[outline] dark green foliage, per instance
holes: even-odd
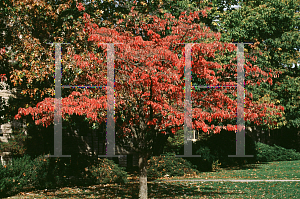
[[[153,156],[149,161],[148,159],[147,177],[152,178],[159,178],[163,177],[168,174],[170,176],[168,177],[177,176],[183,176],[189,174],[196,174],[199,172],[196,170],[196,166],[193,165],[189,162],[181,158],[175,156],[175,154],[169,153],[158,156]]]
[[[175,134],[168,137],[167,142],[164,149],[165,151],[165,153],[170,152],[175,152],[175,154],[179,154],[184,144],[184,130],[180,130],[175,133]]]
[[[103,159],[99,159],[98,164],[97,162],[96,166],[92,165],[89,169],[88,167],[88,173],[87,175],[97,184],[116,183],[127,183],[127,173],[124,168],[120,167],[111,160],[105,158]]]
[[[21,191],[25,189],[29,189],[34,187],[39,188],[49,185],[47,178],[47,170],[49,162],[49,159],[44,158],[41,156],[33,160],[27,155],[23,156],[25,157],[13,159],[11,165],[5,165],[7,166],[0,165],[0,195],[16,193]]]
[[[72,172],[70,164],[70,159],[66,158],[52,158],[44,157],[44,155],[41,155],[34,159],[27,154],[23,157],[17,158],[12,158],[12,164],[4,166],[0,165],[0,193],[1,195],[5,194],[10,195],[19,192],[23,190],[31,189],[35,189],[52,188],[69,185],[71,183],[68,177],[72,175],[76,176],[80,172]]]
[[[272,143],[287,149],[296,149],[297,152],[300,152],[300,144],[299,146],[300,141],[299,128],[295,128],[291,127],[289,128],[286,126],[285,126],[280,129],[274,131],[272,136],[274,138],[274,142],[272,142]]]
[[[299,99],[295,96],[299,96],[299,68],[297,65],[299,58],[299,43],[300,39],[299,28],[299,1],[287,0],[288,1],[274,0],[268,0],[266,1],[250,1],[240,2],[241,7],[237,10],[226,12],[220,14],[215,11],[207,15],[219,16],[219,22],[215,26],[221,34],[221,41],[248,42],[256,42],[254,49],[251,49],[251,45],[245,45],[245,55],[246,61],[248,55],[256,56],[258,60],[254,61],[248,59],[252,65],[256,65],[262,68],[273,69],[277,71],[285,72],[273,79],[273,84],[271,85],[264,83],[255,86],[245,85],[245,89],[249,91],[253,94],[253,102],[261,98],[266,94],[270,95],[270,102],[276,105],[284,106],[284,116],[277,118],[278,126],[271,127],[269,123],[265,123],[264,129],[271,128],[275,128],[285,126],[299,128],[300,124],[299,113]],[[257,79],[254,75],[253,80]],[[248,77],[245,76],[245,82]]]
[[[206,140],[198,141],[193,147],[195,154],[203,156],[200,158],[186,158],[196,165],[199,171],[212,171],[217,161],[220,163],[222,168],[234,166],[241,166],[247,164],[251,164],[259,162],[282,161],[299,160],[300,156],[300,153],[297,153],[295,149],[286,149],[282,147],[276,145],[274,146],[270,146],[259,142],[255,142],[246,134],[245,138],[246,144],[245,150],[247,155],[255,155],[251,158],[242,158],[228,157],[228,155],[232,155],[236,154],[235,136],[235,132],[221,132],[221,134],[217,134],[213,135]]]
[[[282,147],[276,145],[272,146],[258,142],[256,143],[257,157],[257,161],[262,162],[281,161],[285,161],[300,160],[300,153],[296,152],[296,150],[294,149],[286,149]]]
[[[216,134],[210,135],[204,134],[198,135],[200,136],[200,140],[193,144],[193,154],[197,155],[201,155],[201,157],[193,158],[183,158],[189,161],[196,166],[199,171],[212,171],[217,167],[218,163],[221,163],[221,167],[224,168],[234,166],[241,166],[247,164],[251,164],[259,162],[280,161],[299,160],[299,153],[297,153],[295,149],[286,149],[280,146],[271,146],[258,142],[254,142],[252,138],[247,134],[245,134],[245,140],[246,144],[245,149],[246,155],[255,155],[251,158],[242,158],[228,157],[228,155],[236,155],[236,136],[235,132],[228,132],[222,130],[220,134]],[[183,131],[179,131],[175,133],[174,137],[170,137],[167,144],[165,148],[165,152],[176,152],[176,154],[183,154],[184,145],[183,140]],[[280,138],[281,140],[284,138]]]
[[[70,181],[66,178],[68,177],[71,175],[72,175],[71,169],[70,162],[69,158],[50,158],[48,169],[48,175],[47,173],[49,185],[54,186],[64,186],[68,184],[69,182]]]
[[[255,163],[255,157],[251,158],[242,158],[228,157],[228,155],[236,155],[236,132],[230,132],[222,130],[219,134],[208,135],[201,138],[201,140],[196,142],[193,146],[193,154],[200,155],[202,157],[194,158],[184,158],[190,161],[195,165],[197,165],[197,169],[200,171],[212,171],[215,166],[217,166],[217,161],[220,163],[222,168],[230,166],[242,165],[248,163]],[[246,133],[245,138],[246,145],[245,150],[246,155],[255,155],[255,143]]]
[[[124,169],[119,167],[111,160],[105,159],[101,159],[97,162],[97,166],[93,166],[94,162],[91,158],[85,157],[78,157],[81,163],[71,164],[70,158],[49,158],[41,155],[36,158],[33,158],[26,154],[24,157],[12,159],[12,164],[4,166],[0,164],[0,196],[8,196],[23,191],[29,190],[51,188],[78,185],[83,185],[113,183],[127,183],[127,174]]]
[[[202,156],[199,158],[186,158],[188,159],[195,165],[197,165],[197,169],[200,171],[212,171],[212,165],[214,161],[218,159],[218,157],[214,155],[211,149],[207,146],[200,146],[198,150],[197,149],[197,154]]]

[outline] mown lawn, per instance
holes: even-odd
[[[300,181],[288,182],[279,181],[273,182],[219,182],[210,182],[192,181],[196,178],[167,178],[170,179],[186,179],[191,181],[163,181],[168,179],[159,179],[148,183],[148,197],[151,198],[299,198],[300,194]],[[285,161],[251,165],[241,169],[236,168],[226,169],[222,169],[217,172],[202,172],[198,179],[244,179],[281,180],[285,179],[294,180],[300,180],[300,160],[296,161]],[[67,187],[54,190],[41,190],[28,193],[21,193],[11,198],[138,198],[138,181],[132,181],[125,185],[110,184],[104,185],[97,185],[85,187]]]
[[[246,165],[242,168],[235,167],[231,168],[222,169],[217,172],[202,172],[198,179],[256,179],[277,180],[281,179],[282,180],[286,179],[295,180],[300,180],[300,160],[295,161],[281,161],[271,162],[256,164]],[[177,179],[176,177],[171,179]]]

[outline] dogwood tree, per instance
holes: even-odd
[[[179,22],[170,14],[165,14],[165,19],[160,19],[155,16],[149,16],[153,22],[134,27],[136,31],[142,30],[147,33],[148,40],[143,40],[141,36],[136,37],[131,33],[100,27],[92,22],[89,14],[84,14],[85,27],[82,31],[89,34],[88,42],[94,45],[95,51],[82,56],[75,54],[71,48],[68,52],[70,56],[66,63],[66,67],[80,68],[81,74],[76,74],[75,80],[70,85],[82,84],[89,85],[108,85],[108,80],[106,70],[107,43],[115,43],[115,53],[114,57],[115,69],[115,108],[116,133],[121,145],[130,144],[131,148],[139,154],[139,162],[140,198],[147,198],[147,173],[146,169],[147,159],[152,155],[153,139],[157,133],[175,132],[183,127],[184,121],[185,79],[184,75],[185,65],[185,47],[182,43],[202,43],[193,45],[192,52],[192,72],[205,81],[206,85],[236,85],[236,81],[228,81],[226,75],[236,73],[234,60],[230,65],[222,66],[216,62],[207,60],[214,57],[215,53],[223,53],[236,50],[236,45],[219,42],[220,34],[214,33],[204,26],[192,23],[194,19],[206,15],[206,10],[188,14],[182,13]],[[211,119],[223,120],[236,118],[236,112],[237,102],[227,95],[237,96],[235,90],[224,87],[220,89],[211,89],[210,95],[206,95],[208,91],[192,92],[193,105],[192,122],[193,129],[202,130],[208,133],[219,133],[223,129],[231,131],[237,129],[236,125],[217,126],[210,125]],[[67,97],[61,99],[62,118],[64,119],[73,114],[86,116],[92,122],[103,123],[106,119],[107,102],[106,97],[107,93],[106,89],[88,90],[73,92]],[[16,119],[26,115],[31,115],[37,125],[44,125],[48,126],[53,122],[54,114],[54,98],[47,98],[33,107],[19,109]],[[283,107],[276,107],[272,104],[257,104],[251,102],[251,93],[245,91],[245,120],[251,120],[258,124],[264,122],[273,122],[270,120],[261,121],[261,117],[266,115],[267,106],[275,108],[273,115],[280,115],[279,109]],[[260,82],[264,81],[272,84],[271,71],[265,72],[246,61],[245,66],[245,76],[257,75],[262,77]],[[171,27],[172,34],[162,38],[158,33],[166,32],[166,23]],[[258,84],[246,78],[246,84]],[[132,8],[131,13],[132,17],[137,14]],[[82,10],[83,6],[79,4],[77,9]],[[128,26],[127,22],[123,25]]]

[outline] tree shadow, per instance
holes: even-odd
[[[224,170],[240,170],[255,169],[260,169],[262,167],[261,164],[269,164],[266,162],[262,162],[264,163],[249,164],[237,166],[231,166],[223,168],[221,169]]]
[[[216,196],[225,195],[223,196],[229,195],[233,198],[233,195],[239,195],[242,193],[228,193],[228,190],[221,190],[217,187],[213,187],[206,185],[200,185],[199,183],[187,185],[180,183],[170,183],[148,182],[148,198],[172,198],[184,196],[188,198],[189,197],[193,197]],[[86,187],[82,187],[78,186],[75,188],[80,188],[82,191],[79,192],[74,190],[72,193],[71,189],[68,193],[55,193],[55,191],[47,192],[46,195],[60,197],[60,198],[64,197],[68,198],[72,197],[85,198],[88,196],[98,198],[110,198],[108,197],[117,198],[138,198],[139,188],[139,182],[131,182],[124,185],[113,184],[101,185],[97,185]]]

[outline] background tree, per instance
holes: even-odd
[[[257,56],[257,65],[261,68],[270,68],[283,73],[272,80],[275,82],[271,85],[263,83],[254,87],[249,87],[253,94],[255,102],[264,97],[270,97],[269,102],[276,104],[282,104],[285,108],[284,119],[278,122],[278,128],[286,125],[288,128],[299,128],[299,99],[300,94],[298,85],[299,83],[299,38],[300,34],[299,29],[299,1],[290,0],[286,1],[276,0],[278,1],[245,1],[239,9],[219,14],[219,22],[215,24],[218,31],[222,33],[222,41],[230,41],[240,42],[255,41],[255,45],[247,45],[245,47],[249,54]],[[269,129],[269,125],[263,125],[264,129]]]
[[[34,0],[26,1],[17,1],[5,0],[0,3],[1,15],[1,20],[0,25],[5,34],[0,34],[2,43],[1,44],[5,52],[1,48],[0,67],[0,72],[6,74],[7,79],[6,82],[10,88],[17,88],[16,92],[13,92],[17,98],[10,98],[8,101],[9,106],[2,112],[3,119],[2,124],[13,120],[20,107],[27,107],[34,106],[45,98],[54,96],[54,46],[45,43],[52,42],[59,42],[70,43],[70,45],[63,45],[62,50],[63,61],[66,60],[66,54],[67,48],[74,48],[78,55],[88,49],[87,37],[83,33],[77,34],[79,29],[83,29],[82,24],[82,16],[83,10],[79,11],[76,6],[79,1],[68,0],[62,1],[38,1]],[[36,146],[43,140],[51,145],[51,137],[46,135],[46,129],[35,124],[29,116],[26,119],[28,133],[34,137],[29,145],[36,149],[40,147]],[[73,71],[66,67],[67,62],[63,62],[62,65],[64,69],[63,78],[63,83],[68,84],[76,77],[72,74],[80,71]],[[97,23],[104,25],[100,19],[102,11],[97,7],[89,5],[84,12],[87,12],[97,19]],[[88,121],[81,121],[81,124],[74,122],[79,120],[76,117],[71,119],[66,125],[75,126],[88,124]],[[71,91],[64,89],[63,94],[68,95]]]

